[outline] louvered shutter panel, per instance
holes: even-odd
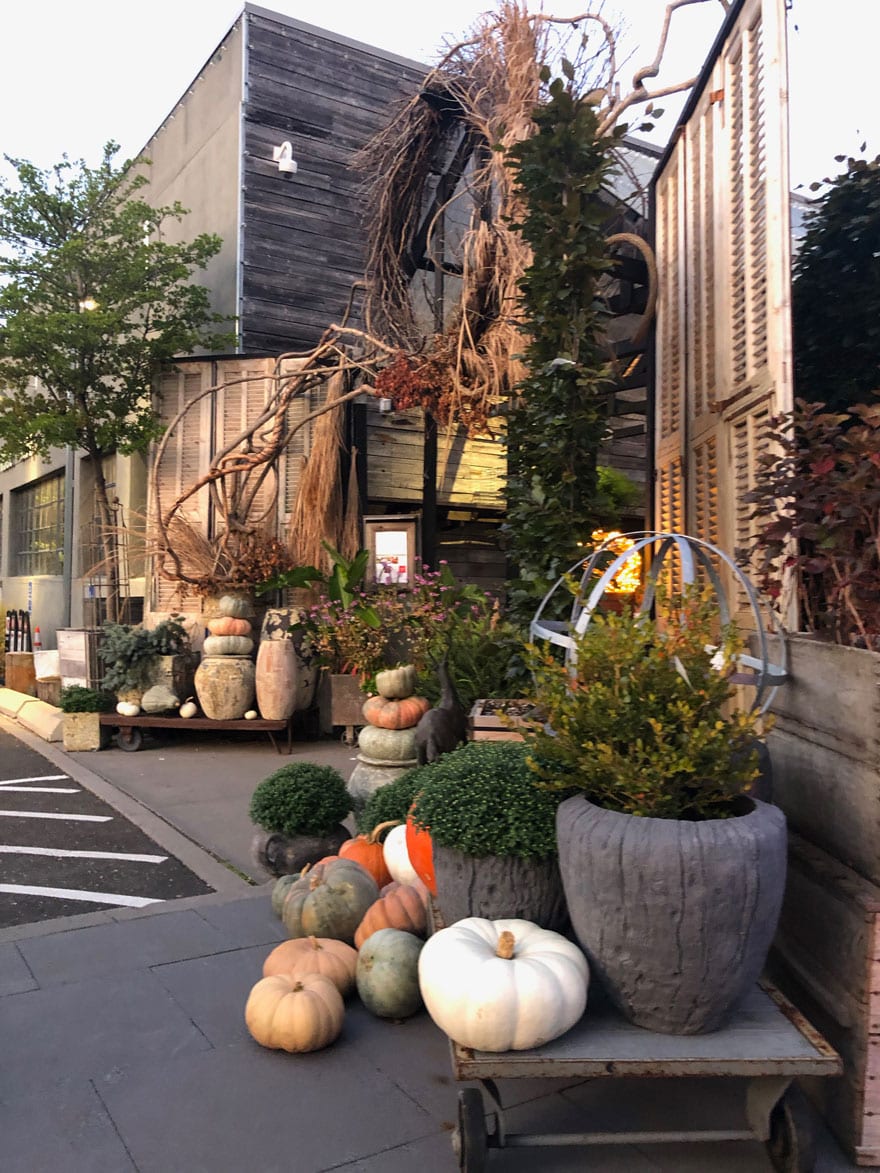
[[[157,471],[159,498],[149,501],[150,517],[154,516],[157,509],[166,512],[183,490],[197,481],[208,467],[209,401],[207,397],[186,413],[172,435]],[[167,428],[185,405],[192,402],[202,389],[209,370],[204,364],[167,370],[160,378],[160,419]],[[175,610],[192,611],[201,609],[194,592],[185,591],[181,596],[178,584],[154,574],[151,601],[152,610],[161,612]],[[187,501],[183,510],[184,518],[202,533],[206,532],[208,513],[208,489],[203,489]]]
[[[672,335],[658,307],[656,465],[658,482],[656,527],[668,529],[668,406],[670,373],[682,366],[686,394],[682,420],[685,482],[683,529],[732,553],[748,538],[750,507],[743,497],[755,483],[760,425],[769,415],[791,409],[790,246],[788,188],[786,62],[784,0],[746,0],[729,32],[687,125],[656,184],[657,246],[660,306],[687,305],[683,341]],[[674,240],[667,226],[677,221],[676,210],[667,206],[674,199],[684,211],[682,236]],[[666,253],[688,256],[683,292],[675,284],[681,271]]]
[[[657,315],[657,373],[655,399],[656,429],[655,475],[656,479],[657,528],[669,532],[680,532],[685,522],[683,505],[684,479],[683,475],[685,398],[685,326],[684,295],[686,283],[686,252],[684,247],[683,186],[684,155],[679,143],[657,187],[657,250],[660,290]]]
[[[310,448],[311,425],[307,425],[294,432],[293,430],[305,419],[312,409],[310,393],[294,398],[288,408],[286,425],[289,433],[293,433],[281,459],[279,497],[281,505],[279,524],[280,535],[286,534],[290,521],[303,467]],[[303,365],[302,360],[285,360],[281,370],[284,375],[290,375]]]
[[[214,399],[214,450],[215,456],[243,436],[236,450],[245,453],[252,447],[259,447],[261,442],[259,434],[251,440],[248,434],[263,412],[274,390],[274,361],[267,359],[248,362],[226,362],[219,364],[218,390]],[[273,472],[264,475],[264,467],[260,466],[252,471],[233,474],[227,481],[227,496],[237,495],[245,507],[245,515],[237,519],[247,524],[264,524],[274,534],[276,530],[277,479]]]

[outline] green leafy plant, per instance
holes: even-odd
[[[829,185],[808,213],[806,233],[794,259],[792,294],[793,341],[795,384],[798,396],[811,401],[825,403],[831,411],[841,411],[861,401],[880,385],[880,285],[877,278],[877,258],[880,253],[880,156],[872,160],[839,156],[837,162],[845,164],[845,170],[835,178],[823,181]],[[823,186],[818,182],[810,185],[814,191]]]
[[[847,413],[827,412],[824,404],[811,404],[799,398],[794,414],[772,418],[763,432],[757,488],[746,497],[755,506],[751,515],[760,525],[754,542],[739,556],[753,560],[765,591],[777,599],[782,594],[786,572],[794,573],[804,627],[841,644],[880,649],[880,402],[856,405]]]
[[[510,149],[507,156],[523,211],[515,226],[533,250],[533,259],[520,284],[524,328],[531,339],[523,357],[529,370],[509,411],[508,505],[504,533],[519,575],[511,600],[518,613],[532,615],[534,604],[556,577],[578,558],[579,546],[600,523],[610,521],[608,501],[600,489],[597,458],[606,427],[607,397],[614,381],[603,344],[604,317],[596,284],[609,265],[604,233],[609,207],[598,198],[613,166],[612,148],[617,136],[601,137],[596,106],[558,77],[549,84],[548,100],[533,112],[535,133]]]
[[[555,815],[557,806],[566,793],[548,791],[537,786],[535,776],[528,766],[525,745],[513,742],[478,741],[469,743],[414,772],[418,774],[413,819],[419,826],[429,829],[433,842],[474,856],[503,855],[541,859],[556,855]]]
[[[149,686],[155,671],[158,657],[164,655],[175,655],[189,650],[190,640],[179,616],[171,616],[150,630],[140,625],[104,624],[98,655],[106,666],[103,680],[104,688],[115,693],[142,690]]]
[[[341,774],[332,767],[305,762],[281,767],[258,784],[253,793],[249,807],[249,818],[265,831],[289,835],[323,836],[330,833],[348,814],[351,807],[351,800]]]
[[[575,638],[574,665],[562,664],[552,651],[532,646],[529,656],[543,717],[519,728],[525,737],[530,768],[545,787],[578,788],[596,805],[634,815],[684,819],[725,818],[736,812],[735,800],[757,778],[757,743],[762,719],[756,711],[731,710],[735,689],[729,678],[741,646],[734,627],[721,628],[715,603],[692,588],[683,596],[664,600],[662,622],[641,615],[596,615],[583,633]]]
[[[77,685],[69,685],[61,689],[59,703],[60,710],[65,713],[100,713],[112,711],[115,706],[116,698],[112,693],[101,690],[97,690]]]

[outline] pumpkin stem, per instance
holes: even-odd
[[[319,942],[316,936],[310,935],[308,939],[311,946],[315,951],[321,950],[323,947]]]
[[[321,878],[318,874],[313,874],[310,879],[309,887],[310,891],[314,891],[322,882]]]
[[[513,933],[506,930],[500,932],[496,952],[496,956],[502,959],[508,960],[514,958],[515,940]]]
[[[367,842],[372,844],[378,841],[380,833],[385,829],[400,825],[401,820],[389,820],[376,825],[373,829],[367,836]]]

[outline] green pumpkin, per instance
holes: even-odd
[[[250,637],[236,635],[210,635],[204,639],[203,652],[206,657],[211,657],[224,655],[247,656],[252,652],[254,644]]]
[[[358,957],[356,980],[359,996],[369,1011],[382,1018],[403,1019],[415,1014],[423,1005],[419,985],[418,968],[419,956],[424,942],[411,933],[392,928],[385,928],[372,933],[362,945]]]
[[[404,699],[414,694],[416,682],[416,668],[410,664],[380,671],[376,675],[376,687],[379,694],[387,699]]]
[[[300,877],[298,873],[283,875],[278,879],[273,887],[271,898],[271,905],[273,913],[280,918],[282,914],[283,905],[289,889]]]
[[[367,870],[353,860],[340,859],[317,865],[288,887],[282,908],[281,917],[289,937],[296,938],[311,936],[337,939],[353,945],[355,932],[367,910],[379,896],[379,887]]]
[[[245,595],[226,594],[220,597],[217,602],[216,609],[218,615],[236,618],[249,618],[253,613],[253,606],[250,598]]]

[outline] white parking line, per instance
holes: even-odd
[[[147,898],[108,893],[90,892],[81,890],[0,883],[0,893],[43,896],[62,899],[136,907],[143,907],[150,904],[165,902],[160,899]]]
[[[36,786],[12,785],[4,784],[0,793],[16,792],[50,793],[67,794],[82,793],[78,788],[48,787]]]
[[[156,864],[166,861],[169,857],[161,855],[78,850],[11,845],[0,845],[0,853],[15,854],[38,855],[52,857],[100,859],[110,859],[124,861],[142,862]]]
[[[112,816],[80,815],[26,811],[0,810],[0,816],[6,817],[27,818],[101,822],[112,821]]]
[[[15,778],[4,780],[0,780],[0,787],[15,784],[36,782],[49,781],[64,781],[69,780],[69,775],[63,774],[51,775]]]

